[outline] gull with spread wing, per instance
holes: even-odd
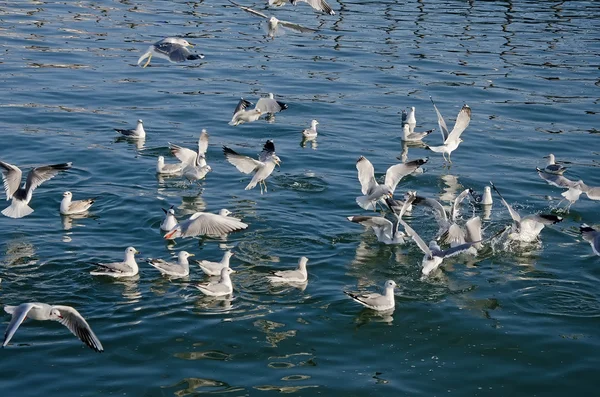
[[[177,263],[170,262],[160,259],[156,259],[148,258],[147,261],[150,265],[159,270],[162,274],[173,277],[185,277],[189,275],[189,263],[188,258],[195,255],[184,251],[180,251],[177,256],[178,260]]]
[[[397,164],[388,168],[385,178],[384,184],[379,184],[376,180],[374,174],[374,168],[371,162],[366,157],[361,156],[356,163],[356,167],[358,171],[358,178],[361,185],[361,190],[363,195],[356,198],[357,205],[366,210],[376,210],[376,204],[379,200],[383,200],[387,197],[392,197],[397,185],[403,177],[415,172],[418,168],[427,162],[429,158],[418,159],[405,163]]]
[[[246,110],[252,105],[252,103],[242,98],[241,98],[236,107],[233,113],[232,120],[227,124],[234,126],[248,122],[253,122],[259,119],[263,113],[261,109],[256,107],[253,109]]]
[[[154,55],[158,58],[166,59],[173,63],[183,62],[187,60],[194,60],[203,59],[205,55],[199,54],[192,54],[187,47],[193,47],[193,45],[184,39],[173,37],[167,37],[155,43],[148,48],[147,52],[142,55],[137,61],[137,65],[140,65],[147,57],[148,59],[142,68],[146,68]]]
[[[71,168],[72,162],[45,166],[33,168],[29,173],[23,187],[20,187],[22,172],[17,166],[0,161],[0,167],[2,172],[3,182],[7,200],[12,199],[10,206],[1,211],[2,214],[11,218],[21,218],[35,212],[28,205],[32,197],[33,191],[44,182],[56,176],[59,172]]]
[[[443,138],[443,146],[429,146],[429,149],[435,152],[444,154],[443,155],[445,161],[448,153],[448,157],[447,161],[451,163],[450,154],[457,149],[462,140],[460,136],[469,125],[471,117],[471,110],[469,106],[465,104],[459,112],[452,131],[449,132],[445,122],[432,99],[430,98],[437,114],[439,127]]]
[[[254,172],[254,176],[250,182],[245,188],[246,191],[253,188],[258,184],[260,184],[261,194],[263,194],[263,185],[264,187],[264,192],[267,192],[267,186],[265,181],[272,173],[276,165],[280,165],[281,161],[279,157],[275,153],[275,147],[272,140],[267,140],[260,155],[258,161],[250,157],[241,155],[226,146],[223,146],[223,150],[226,160],[236,167],[241,173],[249,174]]]
[[[103,346],[87,322],[77,310],[70,306],[56,305],[52,305],[36,302],[24,303],[17,306],[4,306],[5,312],[12,315],[11,319],[5,333],[4,341],[2,345],[4,347],[8,344],[24,320],[31,319],[41,321],[48,320],[57,321],[66,327],[86,345],[97,352],[104,352]]]
[[[128,247],[125,251],[125,256],[124,261],[111,263],[96,263],[98,269],[89,273],[92,275],[101,275],[115,278],[132,277],[138,274],[139,270],[138,265],[135,259],[135,255],[140,253],[133,247]]]
[[[345,294],[360,304],[370,309],[378,311],[387,311],[395,308],[394,289],[398,285],[392,280],[388,280],[384,285],[384,294],[374,293],[357,293],[344,291]]]
[[[509,236],[509,239],[529,243],[535,241],[543,228],[547,225],[554,224],[560,222],[564,218],[550,214],[534,214],[521,218],[518,212],[509,205],[498,190],[493,183],[490,182],[491,186],[499,196],[501,200],[508,210],[513,222]]]
[[[169,143],[171,152],[175,156],[181,161],[182,169],[182,175],[191,182],[203,179],[212,169],[206,162],[205,158],[208,145],[209,136],[206,129],[202,129],[198,142],[198,151],[196,151],[173,144]]]
[[[597,230],[584,223],[580,227],[580,232],[584,240],[590,243],[593,251],[596,255],[600,256],[600,231]]]
[[[578,201],[580,196],[583,192],[585,187],[586,187],[582,180],[577,181],[573,181],[565,177],[561,174],[547,172],[543,169],[536,167],[539,176],[549,184],[561,188],[568,189],[560,194],[569,202],[564,211],[568,212],[571,206]],[[563,201],[561,201],[558,205]]]
[[[230,0],[231,3],[243,10],[249,13],[254,15],[268,20],[267,29],[268,27],[268,36],[272,38],[280,34],[279,26],[286,28],[294,30],[298,32],[305,33],[311,33],[317,31],[314,29],[308,28],[301,25],[286,21],[280,20],[273,16],[269,18],[268,16],[260,12],[236,3]]]
[[[246,229],[248,225],[234,218],[217,214],[202,212],[196,212],[188,219],[179,223],[163,237],[166,239],[173,239],[181,237],[189,237],[205,235],[212,236],[220,236],[225,235],[231,232]]]
[[[89,199],[79,200],[72,201],[72,194],[69,190],[63,193],[63,198],[60,205],[60,214],[65,215],[79,214],[87,212],[88,210],[95,201],[93,198]]]
[[[266,114],[268,119],[271,118],[274,114],[288,109],[288,104],[278,101],[274,99],[274,94],[269,92],[268,97],[261,98],[256,102],[255,109],[261,110],[261,114]]]
[[[286,2],[290,2],[294,6],[300,2],[304,2],[311,6],[314,9],[318,11],[324,12],[330,15],[335,15],[334,10],[327,4],[325,0],[268,0],[268,5],[278,7],[283,6]]]

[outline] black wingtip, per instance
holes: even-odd
[[[586,224],[581,224],[579,229],[580,231],[580,233],[593,232],[595,231],[595,229]]]
[[[191,54],[187,56],[187,60],[194,60],[203,59],[204,57],[204,55],[202,54]]]
[[[169,211],[163,208],[161,208],[164,213],[167,214],[168,212]]]
[[[288,105],[287,104],[282,102],[276,101],[279,106],[280,106],[281,110],[282,111],[288,109]]]
[[[263,150],[270,152],[275,152],[275,146],[273,141],[271,140],[267,140],[263,148]]]
[[[228,147],[227,146],[223,146],[223,152],[225,156],[230,155],[237,155],[237,152],[236,152]]]
[[[563,217],[558,216],[551,214],[540,214],[539,216],[545,219],[550,221],[554,224],[555,224],[562,221],[563,219]]]

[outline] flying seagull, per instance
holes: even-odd
[[[245,189],[246,190],[252,189],[258,184],[260,184],[261,190],[261,194],[263,194],[263,185],[264,187],[264,192],[267,192],[266,180],[273,171],[276,165],[280,165],[281,160],[275,153],[275,147],[272,140],[267,140],[260,155],[258,161],[250,157],[241,155],[226,146],[223,146],[223,150],[226,160],[236,167],[241,172],[247,174],[254,172],[254,175],[252,179]]]
[[[149,47],[146,53],[145,53],[137,60],[137,66],[147,58],[149,58],[142,68],[146,68],[150,62],[153,56],[164,59],[166,59],[174,63],[190,60],[204,59],[204,55],[200,54],[192,54],[187,47],[193,47],[193,45],[184,39],[173,37],[167,37],[155,43]]]
[[[232,120],[227,124],[234,126],[248,122],[253,122],[259,119],[263,113],[261,109],[256,107],[253,109],[246,110],[252,105],[252,103],[242,98],[241,98],[236,107],[233,113]]]
[[[71,168],[72,162],[33,168],[29,173],[23,187],[19,187],[22,176],[22,171],[16,166],[0,161],[0,166],[7,200],[12,199],[11,205],[0,212],[4,215],[11,218],[21,218],[35,212],[28,205],[32,197],[33,191],[44,182],[56,176],[59,172]]]
[[[208,144],[209,136],[206,129],[202,129],[198,142],[198,151],[196,151],[173,144],[169,143],[172,154],[178,158],[181,162],[182,171],[182,175],[191,182],[203,179],[212,169],[206,162],[206,152],[208,148]]]
[[[584,223],[580,227],[580,232],[584,240],[590,243],[591,246],[594,253],[595,254],[600,256],[600,232],[595,229]]]
[[[310,33],[317,31],[314,29],[308,28],[301,25],[286,21],[280,20],[273,16],[269,18],[268,16],[260,12],[247,7],[241,5],[229,0],[233,4],[243,10],[249,13],[268,20],[268,36],[273,38],[279,34],[279,26],[297,31],[303,33]]]
[[[334,10],[327,4],[325,0],[269,0],[268,3],[270,6],[274,6],[279,7],[284,5],[288,1],[295,6],[300,2],[304,2],[311,6],[314,9],[318,11],[324,12],[330,15],[335,15]]]
[[[468,105],[464,105],[460,111],[455,122],[453,129],[449,132],[445,122],[432,99],[430,98],[436,111],[438,119],[438,123],[443,139],[443,146],[429,146],[429,149],[435,152],[444,154],[443,155],[445,161],[448,153],[448,157],[447,161],[451,163],[450,154],[457,149],[459,145],[462,141],[460,137],[469,124],[471,117],[471,110]]]

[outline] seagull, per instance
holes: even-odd
[[[158,156],[156,169],[156,173],[163,175],[176,175],[181,173],[183,168],[182,164],[165,164],[164,157],[162,156]]]
[[[230,258],[235,254],[229,250],[226,250],[220,262],[213,262],[205,260],[200,261],[196,261],[204,273],[210,276],[217,276],[221,274],[222,269],[230,267]]]
[[[160,229],[164,231],[171,231],[177,224],[178,223],[176,218],[175,217],[175,213],[173,209],[173,205],[168,210],[161,208],[165,214],[165,217],[163,221],[160,226]]]
[[[155,43],[149,47],[146,53],[145,53],[138,59],[137,64],[138,66],[144,59],[149,58],[142,68],[146,68],[150,62],[153,56],[164,59],[166,59],[174,63],[179,62],[183,62],[187,60],[192,60],[203,59],[205,55],[199,54],[192,54],[187,47],[193,47],[193,45],[184,39],[173,37],[167,37]]]
[[[265,19],[268,19],[268,36],[273,38],[279,34],[279,25],[284,26],[282,27],[287,28],[303,33],[309,33],[316,32],[317,30],[305,27],[291,22],[280,20],[273,16],[269,18],[268,16],[258,11],[252,9],[248,7],[242,6],[230,0],[231,3],[243,10],[247,12]]]
[[[63,198],[60,205],[60,213],[64,215],[79,214],[87,212],[87,211],[95,201],[95,199],[89,199],[72,201],[72,194],[69,190],[63,193]]]
[[[0,161],[0,166],[7,200],[12,199],[11,205],[0,212],[4,215],[11,218],[21,218],[30,214],[35,211],[28,206],[34,190],[44,182],[56,176],[59,172],[71,168],[72,162],[33,168],[29,173],[23,187],[19,187],[22,175],[22,171],[16,166]]]
[[[23,303],[17,306],[4,306],[5,312],[13,316],[7,328],[2,346],[5,347],[10,341],[19,327],[23,322],[27,318],[35,320],[51,320],[59,322],[66,327],[86,345],[97,352],[103,352],[104,350],[101,343],[81,314],[73,307],[60,305],[52,305],[37,302]]]
[[[140,119],[137,120],[137,125],[135,129],[113,129],[117,132],[127,137],[135,139],[145,139],[146,135],[146,133],[143,127],[143,121]]]
[[[130,277],[137,275],[139,271],[138,265],[135,260],[135,254],[139,254],[139,251],[132,247],[128,247],[125,251],[125,257],[123,262],[107,263],[97,263],[98,269],[89,273],[92,275],[103,275],[113,277],[113,278]]]
[[[392,280],[388,280],[384,285],[384,294],[374,293],[364,293],[366,294],[353,293],[344,291],[344,293],[357,302],[370,309],[378,311],[386,311],[394,309],[395,305],[394,292],[394,288],[398,285]]]
[[[294,6],[300,2],[304,2],[310,5],[314,9],[318,11],[324,12],[330,15],[335,15],[335,12],[331,8],[326,2],[325,0],[269,0],[268,3],[270,6],[274,6],[279,7],[284,5],[288,1]]]
[[[241,98],[236,107],[233,113],[232,120],[227,124],[234,126],[248,122],[253,122],[259,119],[263,113],[260,109],[255,107],[254,109],[246,110],[248,108],[252,105],[252,103],[242,98]]]
[[[546,166],[543,170],[544,172],[552,174],[562,175],[567,169],[567,167],[565,167],[555,162],[555,158],[554,154],[550,154],[544,158],[548,158],[548,162]]]
[[[490,183],[495,192],[499,195],[503,203],[507,208],[513,220],[513,224],[509,235],[509,239],[528,243],[536,240],[541,231],[545,226],[560,222],[563,218],[555,215],[537,214],[529,215],[523,218],[509,205],[498,190],[493,183]]]
[[[229,210],[224,208],[219,211],[219,215],[226,217],[230,218],[228,219],[232,219],[236,220],[241,221],[241,219],[228,216],[232,214]]]
[[[356,163],[356,167],[358,171],[358,178],[361,185],[361,190],[364,196],[360,196],[356,198],[357,205],[366,210],[375,210],[377,201],[388,197],[392,197],[395,189],[397,185],[403,177],[412,173],[428,161],[428,158],[414,160],[406,163],[399,164],[389,167],[386,173],[384,184],[380,185],[376,180],[374,174],[374,169],[372,163],[366,157],[361,156]]]
[[[410,107],[408,113],[406,113],[403,109],[402,116],[403,123],[409,126],[409,133],[413,133],[416,127],[416,120],[415,111],[416,111],[415,107]]]
[[[417,233],[407,224],[402,220],[400,220],[405,229],[406,235],[411,237],[424,254],[422,261],[422,273],[423,277],[426,277],[439,268],[445,258],[451,257],[467,251],[477,243],[473,242],[466,243],[444,250],[441,249],[434,239],[427,245]]]
[[[311,122],[311,127],[303,130],[302,133],[304,138],[309,139],[313,139],[317,137],[317,127],[316,127],[319,123],[318,121],[313,119]]]
[[[576,181],[570,180],[562,175],[554,173],[549,173],[540,168],[536,167],[536,172],[537,170],[539,176],[549,184],[556,187],[569,189],[560,194],[570,203],[567,205],[565,210],[568,212],[571,206],[577,201],[584,190],[587,186],[583,182],[582,180]]]
[[[600,256],[600,232],[595,229],[584,223],[580,227],[580,232],[584,240],[590,243],[593,251],[596,255]]]
[[[274,99],[273,93],[269,93],[267,98],[261,98],[256,102],[255,109],[261,110],[261,114],[267,114],[267,116],[273,116],[274,113],[277,113],[282,111],[288,109],[288,105],[286,103],[280,102]]]
[[[232,294],[233,290],[232,281],[231,283],[230,274],[234,272],[231,268],[227,267],[220,270],[220,280],[216,283],[206,283],[195,285],[193,286],[200,290],[204,294],[210,296],[224,296]]]
[[[416,126],[415,107],[410,107],[408,114],[403,110],[402,113],[403,131],[402,140],[406,142],[419,142],[428,135],[434,131],[430,130],[422,132],[415,132],[414,130]]]
[[[493,204],[493,201],[491,193],[491,187],[485,185],[483,194],[476,193],[473,189],[469,189],[469,192],[475,203],[481,205],[485,206],[489,206]]]
[[[202,235],[219,236],[235,231],[246,229],[248,225],[236,219],[216,214],[201,212],[195,212],[189,219],[179,223],[164,236],[165,239],[173,239],[181,237],[190,237]]]
[[[208,144],[209,136],[206,129],[202,129],[198,142],[198,152],[193,150],[169,143],[172,154],[178,158],[181,162],[182,170],[182,175],[191,182],[203,179],[212,169],[206,162],[205,156],[208,148]]]
[[[195,255],[184,251],[180,251],[178,254],[178,262],[176,263],[168,262],[164,260],[160,259],[156,259],[148,258],[147,262],[152,266],[157,269],[163,274],[168,276],[179,277],[185,277],[189,275],[189,265],[188,258]]]
[[[416,196],[409,191],[409,195],[398,212],[394,211],[393,212],[397,219],[393,222],[382,216],[351,216],[346,218],[350,221],[364,226],[372,228],[379,242],[389,245],[392,244],[405,244],[405,235],[402,231],[398,231],[399,221],[411,206]],[[391,198],[387,196],[386,201],[387,205],[391,208],[395,208],[396,202]]]
[[[253,188],[259,183],[261,190],[261,194],[263,194],[263,185],[264,187],[264,192],[267,192],[267,186],[265,181],[272,173],[276,165],[280,165],[281,160],[275,153],[275,147],[272,140],[267,140],[260,155],[258,161],[250,157],[241,155],[226,146],[223,146],[223,150],[226,160],[236,167],[241,172],[247,174],[254,172],[254,176],[250,182],[245,188],[246,191]]]
[[[308,277],[306,266],[308,261],[307,257],[302,256],[298,262],[298,267],[294,270],[272,271],[271,272],[272,275],[267,277],[270,282],[275,283],[303,283],[307,281],[307,275]]]
[[[445,122],[432,99],[430,98],[436,111],[438,119],[438,123],[443,139],[443,146],[429,146],[429,149],[435,152],[442,153],[445,161],[448,153],[448,157],[447,161],[451,163],[450,155],[459,145],[462,141],[460,137],[469,124],[471,117],[471,108],[467,105],[464,104],[458,115],[454,126],[451,132],[449,133]]]

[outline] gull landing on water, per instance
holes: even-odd
[[[443,154],[444,160],[446,160],[446,154],[448,154],[447,162],[451,163],[450,154],[457,149],[462,140],[460,138],[461,135],[468,126],[471,118],[471,108],[467,105],[464,104],[458,115],[453,128],[451,132],[449,132],[445,122],[432,99],[430,97],[438,118],[438,123],[443,139],[443,146],[428,146],[429,149],[435,152]]]
[[[254,15],[268,20],[267,26],[268,30],[268,36],[273,38],[281,33],[279,27],[287,28],[303,33],[309,33],[316,32],[317,30],[309,28],[293,23],[277,19],[277,18],[273,16],[269,18],[268,16],[260,12],[247,7],[241,5],[229,0],[232,4],[249,13]]]
[[[208,148],[208,144],[209,136],[206,129],[202,129],[198,142],[198,152],[193,150],[169,143],[171,153],[181,161],[182,175],[191,182],[198,181],[204,178],[212,169],[206,162],[206,152]]]
[[[258,184],[260,184],[261,194],[263,194],[263,185],[264,187],[264,192],[267,192],[267,188],[265,180],[271,175],[276,165],[280,165],[281,160],[275,153],[275,147],[272,140],[267,140],[260,155],[258,160],[253,159],[250,157],[241,155],[226,146],[223,146],[223,150],[226,160],[236,167],[241,172],[247,174],[254,172],[254,175],[250,183],[246,186],[245,191],[253,188]]]
[[[384,285],[384,294],[374,293],[367,293],[363,294],[343,291],[344,293],[357,302],[370,309],[378,311],[387,311],[395,308],[394,289],[398,285],[392,280],[388,280]]]
[[[5,312],[12,315],[11,320],[7,328],[2,346],[5,347],[10,341],[19,327],[27,318],[40,321],[47,320],[57,321],[66,327],[86,345],[97,352],[103,352],[103,346],[86,321],[80,313],[74,307],[59,305],[52,305],[36,302],[31,303],[24,303],[17,306],[4,306]]]
[[[145,53],[137,60],[137,66],[147,58],[149,58],[142,68],[146,68],[150,62],[153,56],[164,59],[166,59],[174,63],[179,62],[183,62],[187,60],[192,60],[203,59],[205,55],[199,54],[192,54],[187,47],[193,47],[193,45],[184,39],[172,37],[167,37],[155,43],[149,47],[146,53]]]
[[[22,171],[16,166],[0,161],[0,166],[2,174],[7,200],[12,199],[10,206],[1,211],[2,214],[11,218],[21,218],[30,214],[35,211],[28,206],[33,194],[33,191],[44,182],[56,176],[59,172],[71,168],[72,162],[45,166],[33,168],[29,173],[23,187],[19,187],[22,176]]]
[[[304,2],[311,6],[314,9],[318,11],[324,12],[330,15],[335,15],[334,10],[327,4],[325,0],[289,0],[289,1],[292,5],[296,5],[300,2]],[[288,0],[270,0],[268,2],[269,6],[274,6],[279,7],[284,5]]]
[[[262,110],[256,107],[254,109],[246,110],[248,108],[253,105],[252,103],[242,98],[241,98],[236,107],[233,113],[232,120],[227,124],[234,126],[248,122],[253,122],[259,119],[263,113]]]

